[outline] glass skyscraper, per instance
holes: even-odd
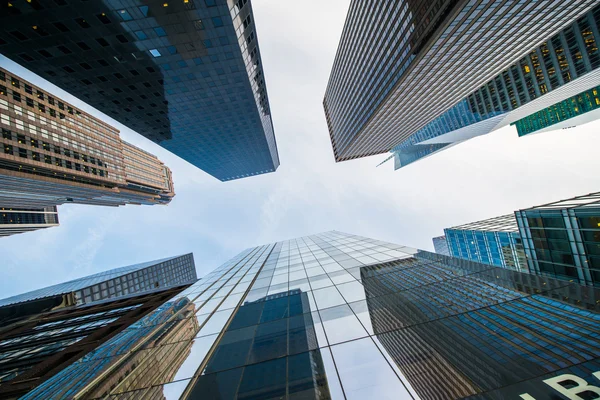
[[[195,329],[186,325],[186,321],[172,321],[161,337],[151,337],[157,324],[166,323],[176,314],[181,315],[194,306],[183,300],[174,302],[169,300],[196,281],[196,273],[192,255],[188,254],[114,269],[9,298],[0,300],[0,398],[7,399],[26,397],[41,398],[29,393],[44,382],[58,382],[64,391],[60,398],[72,398],[80,386],[87,385],[89,380],[96,379],[111,356],[117,356],[136,349],[140,339],[153,340],[158,343],[162,339],[190,339]],[[173,352],[156,354],[158,360],[167,363],[176,363],[186,351],[183,347],[180,353]],[[130,374],[129,365],[105,377],[104,382],[109,385]]]
[[[387,152],[405,141],[473,93],[507,67],[525,51],[547,39],[558,30],[563,29],[595,5],[596,1],[516,1],[506,2],[499,0],[481,2],[464,0],[454,1],[446,0],[430,1],[416,0],[379,2],[375,5],[365,0],[353,0],[351,4],[331,73],[324,100],[324,106],[336,162]],[[597,54],[596,37],[585,24],[587,42],[581,50]],[[562,58],[559,65],[551,70],[560,72],[557,82],[563,79],[562,66],[566,65],[573,77],[573,67]],[[503,112],[498,105],[497,109],[489,108],[497,114]],[[480,120],[483,115],[473,115],[472,121]],[[485,114],[479,109],[471,109],[474,114]],[[512,87],[507,88],[514,94],[518,90]],[[561,56],[568,52],[561,46]]]
[[[257,33],[250,0],[106,1],[77,2],[59,0],[47,1],[9,2],[0,15],[0,53],[8,57],[142,135],[155,142],[222,181],[275,171],[279,162]]]
[[[123,267],[112,269],[62,283],[50,286],[0,300],[0,307],[59,297],[66,304],[73,304],[82,305],[97,301],[124,296],[129,294],[145,292],[160,288],[170,287],[176,285],[189,284],[198,280],[192,253],[186,255],[145,262]]]
[[[475,399],[527,398],[544,399],[558,396],[557,387],[575,392],[586,383],[595,384],[593,373],[600,370],[600,292],[594,288],[441,255],[368,238],[333,231],[247,249],[224,264],[123,331],[32,389],[24,398],[53,398],[282,399],[450,399],[464,397]]]
[[[600,287],[600,193],[589,194],[517,211],[515,213],[527,258],[529,270],[533,273],[563,279],[571,280],[582,284]]]
[[[440,237],[436,237],[432,238],[432,240],[434,247],[436,253],[439,254],[446,255],[450,255],[448,246],[447,241],[445,236],[438,236]]]
[[[541,129],[590,111],[598,107],[597,85],[600,78],[600,54],[598,48],[600,20],[600,5],[570,23],[566,28],[543,41],[515,62],[511,64],[451,108],[393,147],[395,169],[399,169],[428,155],[477,136],[483,135],[510,124],[516,125],[519,136]],[[597,118],[596,114],[588,114],[586,121]]]
[[[527,271],[525,255],[514,213],[445,229],[444,231],[450,255],[456,257],[520,271]]]

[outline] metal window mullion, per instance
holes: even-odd
[[[589,58],[581,32],[579,25],[575,20],[571,26],[581,55],[585,66],[585,73],[592,71],[592,67]]]

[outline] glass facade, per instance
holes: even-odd
[[[520,271],[527,271],[525,255],[516,220],[513,214],[502,216],[450,228],[444,229],[450,255],[456,257]]]
[[[254,18],[250,0],[114,1],[71,2],[66,0],[46,2],[12,2],[0,16],[0,52],[125,125],[222,181],[275,171],[279,162]]]
[[[533,273],[578,282],[582,284],[600,287],[600,193],[590,194],[518,211],[515,212],[527,258],[529,270]]]
[[[73,386],[69,387],[69,383],[86,384],[86,379],[96,379],[94,372],[100,372],[100,367],[109,355],[117,355],[132,350],[139,339],[149,334],[155,324],[166,321],[174,314],[184,308],[183,304],[172,304],[169,299],[189,286],[185,285],[157,289],[151,292],[80,306],[73,306],[48,302],[32,307],[30,303],[17,306],[0,307],[0,397],[4,399],[23,398],[49,398],[27,393],[48,379],[58,380],[66,390],[64,398],[71,398]],[[122,370],[121,376],[128,374],[129,370]],[[173,328],[177,329],[177,323],[172,323]],[[169,355],[162,355],[170,362]],[[68,378],[61,380],[67,374]]]
[[[186,255],[141,263],[109,270],[55,285],[10,297],[0,300],[0,307],[32,301],[51,297],[72,295],[72,303],[77,304],[87,304],[97,301],[120,297],[136,293],[140,293],[170,286],[194,283],[197,279],[193,256],[191,253]]]
[[[473,93],[477,101],[469,111],[480,115],[502,112],[502,97],[507,108],[510,101],[513,108],[541,94],[537,78],[544,76],[542,72],[534,78],[532,65],[512,65],[501,77],[501,87],[481,98],[478,89],[482,82],[492,80],[509,61],[517,59],[527,49],[545,40],[558,30],[567,28],[572,22],[594,6],[598,2],[583,0],[566,2],[559,0],[534,2],[526,0],[507,2],[499,0],[480,2],[474,0],[404,1],[382,1],[374,5],[366,0],[353,0],[350,6],[324,99],[324,107],[336,162],[388,152]],[[596,68],[592,62],[597,53],[597,20],[599,7],[576,22],[578,31],[571,31],[578,41],[569,47],[563,34],[545,44],[550,54],[558,56],[541,67],[542,71],[554,71],[547,78],[552,88],[573,79],[584,71]],[[579,61],[578,54],[570,58],[570,51],[579,48],[582,58],[584,50],[590,62]],[[538,65],[543,60],[540,55],[537,60]]]
[[[436,237],[432,238],[433,246],[434,244],[435,253],[445,255],[450,255],[448,246],[447,241],[445,236],[438,236],[440,237]]]
[[[116,335],[107,345],[89,353],[31,391],[25,398],[83,397],[87,398],[352,399],[449,399],[470,396],[475,399],[512,398],[527,394],[536,399],[559,397],[547,378],[565,381],[564,390],[580,386],[584,380],[594,385],[592,373],[600,370],[600,294],[597,289],[543,276],[536,276],[334,231],[246,249],[181,293],[170,298],[153,315]],[[165,309],[173,310],[167,319],[162,316]],[[131,332],[144,327],[137,336]]]
[[[396,161],[394,169],[398,169],[445,147],[441,144],[451,144],[485,134],[506,125],[504,119],[509,120],[509,113],[537,99],[536,112],[513,123],[520,136],[598,108],[597,86],[586,91],[573,96],[562,97],[558,103],[552,96],[542,96],[566,85],[571,90],[576,90],[577,85],[567,85],[600,68],[597,42],[600,37],[597,30],[600,25],[600,5],[591,10],[578,18],[565,28],[538,46],[448,110],[392,148]],[[431,148],[437,146],[433,151],[425,152],[420,148]],[[453,136],[448,133],[463,130]]]
[[[523,136],[560,123],[600,108],[600,94],[599,96],[600,85],[594,88],[583,92],[566,100],[562,101],[518,121],[513,124],[517,129],[519,136]]]
[[[59,225],[58,214],[56,206],[38,209],[36,208],[22,208],[0,207],[0,237],[10,236],[14,234],[23,233],[51,227]]]

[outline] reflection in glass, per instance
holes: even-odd
[[[290,399],[329,399],[330,397],[322,360],[318,348],[318,333],[316,332],[308,294],[299,290],[293,290],[272,295],[250,302],[245,302],[237,311],[202,372],[191,388],[189,398],[196,396],[225,399],[276,398],[285,397],[287,392]]]

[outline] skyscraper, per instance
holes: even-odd
[[[517,211],[515,213],[524,247],[530,272],[561,279],[573,280],[582,284],[600,287],[600,193],[589,194]]]
[[[387,152],[405,141],[490,81],[533,46],[544,41],[592,8],[596,2],[583,0],[566,2],[553,0],[540,2],[520,1],[505,2],[498,0],[479,2],[442,0],[438,1],[383,1],[373,4],[366,0],[353,0],[350,6],[324,99],[324,106],[336,162]],[[584,44],[593,55],[597,50],[595,33],[585,25],[588,42]],[[557,81],[563,79],[563,68],[552,67]],[[571,74],[574,68],[561,57],[560,66],[567,65]],[[512,95],[518,90],[508,81]],[[490,111],[501,114],[503,110],[490,107]],[[595,22],[586,20],[590,28],[596,26]],[[480,114],[483,110],[470,109]],[[563,56],[568,52],[561,47]],[[482,119],[475,115],[474,122]]]
[[[520,271],[527,271],[525,255],[516,220],[513,214],[501,216],[444,229],[446,239],[449,251],[449,255],[474,261]]]
[[[445,236],[441,236],[432,238],[432,239],[435,251],[437,254],[450,255],[447,243],[446,238]]]
[[[89,386],[92,379],[97,383],[96,389],[100,390],[128,376],[132,379],[129,368],[139,361],[139,357],[127,358],[129,352],[140,347],[142,338],[147,347],[172,340],[191,339],[196,329],[188,319],[176,320],[172,316],[193,316],[194,303],[170,300],[197,280],[192,254],[123,267],[9,298],[0,301],[0,398],[16,398],[25,395],[43,383],[59,381],[62,390],[76,392],[80,386]],[[166,348],[157,348],[155,361],[172,366],[190,353],[184,344],[176,348],[180,351],[165,352]],[[104,370],[109,356],[122,358],[118,369]],[[147,337],[159,324],[163,325],[162,335]],[[151,376],[140,377],[142,382],[151,381]],[[100,372],[104,374],[104,380],[98,380]],[[153,355],[150,348],[144,355]]]
[[[162,288],[193,283],[197,280],[193,257],[191,253],[186,255],[145,262],[109,270],[25,293],[0,300],[0,307],[12,305],[22,306],[23,304],[51,299],[59,305],[83,305],[98,301],[125,296],[131,294],[151,291],[157,288]]]
[[[132,324],[132,328],[115,335],[103,350],[86,354],[27,394],[24,398],[96,397],[193,399],[200,398],[240,399],[261,398],[312,399],[387,399],[520,398],[546,399],[560,396],[556,387],[576,393],[585,389],[585,381],[595,385],[593,373],[600,370],[600,340],[596,332],[600,317],[600,293],[595,288],[422,251],[408,247],[334,231],[255,247],[245,250],[164,304],[174,312],[166,322]],[[124,345],[135,327],[144,337],[135,336],[135,346]],[[181,329],[181,335],[169,334],[174,329]],[[168,363],[160,357],[171,354]]]
[[[29,209],[19,208],[8,208],[0,207],[0,237],[10,236],[10,235],[43,229],[59,225],[58,214],[56,206],[50,207]]]
[[[279,160],[252,7],[249,0],[213,0],[145,1],[137,0],[129,3],[113,2],[10,2],[0,17],[0,52],[118,121],[222,181],[276,171]]]
[[[0,158],[0,207],[41,208],[70,203],[115,206],[129,204],[168,204],[174,195],[171,171],[157,157],[121,140],[117,129],[5,70],[0,68],[0,124],[2,132]]]
[[[596,6],[541,43],[532,43],[530,51],[504,69],[457,104],[392,148],[396,170],[431,154],[477,136],[483,135],[510,124],[515,124],[520,136],[538,129],[592,110],[597,107],[595,90],[600,79],[600,54],[598,49],[600,18],[600,6]],[[570,123],[581,123],[597,118],[598,113],[590,113]],[[553,126],[557,129],[562,126]]]

